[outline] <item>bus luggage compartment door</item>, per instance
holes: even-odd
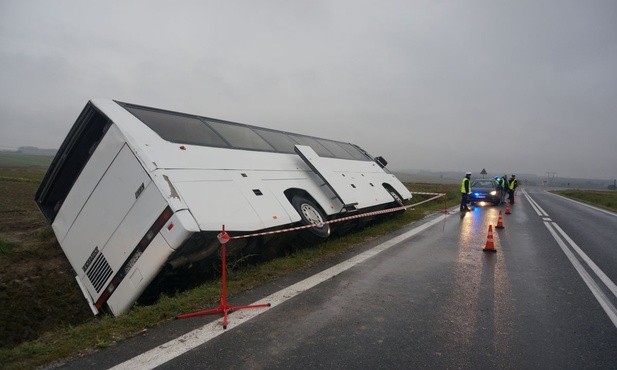
[[[321,179],[331,190],[338,199],[339,199],[346,209],[354,209],[359,202],[364,200],[361,194],[366,193],[366,189],[360,189],[361,183],[351,178],[346,178],[344,173],[340,171],[335,172],[332,167],[330,162],[337,159],[321,158],[310,146],[296,145],[294,150],[301,158]]]

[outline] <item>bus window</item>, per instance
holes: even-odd
[[[151,110],[137,108],[129,106],[125,106],[126,109],[140,120],[164,139],[172,142],[179,143],[207,146],[224,147],[229,147],[215,132],[200,120],[189,116]]]
[[[338,143],[340,146],[344,148],[347,152],[351,154],[354,159],[367,161],[372,159],[369,158],[369,157],[359,150],[353,145],[346,143]]]
[[[297,142],[302,145],[310,146],[319,156],[330,157],[334,157],[334,155],[329,151],[315,139],[310,137],[298,135],[289,135]]]
[[[245,126],[231,124],[208,120],[207,123],[228,142],[235,148],[244,149],[248,149],[266,151],[274,151],[274,148],[258,135],[250,128]]]
[[[317,139],[317,141],[323,145],[325,147],[331,152],[333,153],[335,157],[343,159],[355,159],[353,156],[344,149],[336,142],[328,140],[321,139]]]
[[[279,152],[292,154],[295,153],[294,147],[297,143],[286,134],[282,132],[260,129],[253,129]]]

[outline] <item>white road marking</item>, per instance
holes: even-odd
[[[608,298],[598,286],[579,261],[559,237],[554,229],[555,223],[543,222],[564,253],[573,265],[583,280],[613,323],[616,328],[617,326],[617,309],[613,306]]]
[[[228,316],[229,320],[227,329],[223,331],[220,320],[212,322],[117,365],[110,369],[116,370],[125,369],[152,369],[165,363],[229,331],[266,311],[259,309],[247,309],[233,312]],[[439,217],[387,241],[330,268],[264,298],[252,304],[270,303],[272,308],[296,296],[370,258],[390,248],[444,220],[451,215],[449,211],[443,218]],[[453,207],[452,212],[458,207]]]
[[[571,247],[595,274],[617,298],[617,287],[612,281],[581,249],[565,232],[557,223],[552,221],[547,213],[529,196],[527,192],[523,188],[523,193],[538,215],[542,217],[545,225],[564,253],[570,261],[615,326],[617,328],[617,310],[610,300],[605,294],[571,250]],[[598,208],[589,206],[591,208],[608,213]],[[569,248],[564,241],[565,240],[570,246]],[[585,204],[574,201],[575,203]],[[561,238],[557,234],[561,234]],[[569,200],[568,198],[562,197],[563,198]]]
[[[537,214],[539,216],[544,217],[548,217],[548,216],[547,212],[542,209],[528,194],[525,189],[522,189],[522,191],[525,196],[530,203],[532,207]]]
[[[606,286],[617,298],[617,286],[612,281],[581,249],[556,223],[552,223],[555,228],[570,245],[574,250],[587,264]]]

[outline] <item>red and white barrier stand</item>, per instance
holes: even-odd
[[[196,312],[178,315],[175,319],[181,319],[212,314],[223,314],[223,328],[226,329],[228,322],[228,314],[234,311],[245,309],[270,307],[271,303],[262,304],[237,306],[229,305],[226,298],[227,292],[226,269],[226,245],[232,238],[226,233],[224,224],[221,233],[216,236],[221,244],[222,274],[222,290],[220,304],[217,308],[198,311]]]

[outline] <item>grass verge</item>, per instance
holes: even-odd
[[[551,191],[554,193],[560,195],[602,208],[617,212],[617,191],[588,190],[572,189],[564,190]]]
[[[189,291],[171,297],[165,296],[161,297],[156,304],[148,306],[135,306],[130,312],[117,318],[107,315],[96,317],[78,326],[67,326],[47,332],[35,340],[25,342],[13,348],[0,348],[0,368],[11,369],[22,369],[38,367],[114,345],[118,341],[135,335],[173,319],[178,313],[194,311],[210,304],[214,306],[220,297],[220,281],[211,281]],[[387,234],[423,217],[428,214],[458,203],[457,187],[452,185],[426,184],[414,184],[409,187],[417,192],[432,192],[447,193],[447,196],[406,211],[391,218],[344,237],[331,239],[324,243],[308,248],[302,249],[286,256],[253,266],[242,266],[228,271],[228,294],[232,296],[291,273],[312,267],[350,250],[362,242]],[[413,198],[413,204],[429,197],[418,195]],[[47,232],[43,232],[42,238],[48,237]]]
[[[1,236],[0,237],[0,255],[7,255],[10,251],[13,246],[14,245],[10,243],[3,240]]]

